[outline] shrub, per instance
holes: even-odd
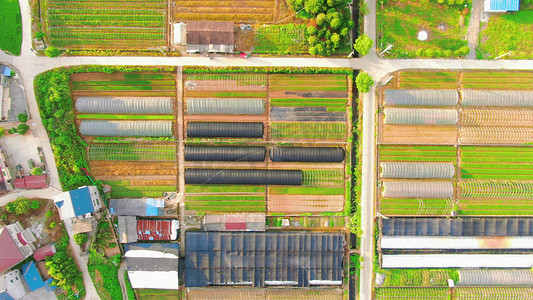
[[[316,14],[323,10],[326,6],[327,8],[325,0],[306,0],[305,3],[305,11],[311,14]]]
[[[443,52],[443,56],[446,57],[452,57],[453,55],[453,51],[448,49],[449,50],[444,50]]]
[[[46,47],[45,54],[46,56],[52,58],[57,57],[61,55],[61,50],[55,47],[48,47],[47,49]]]
[[[317,55],[318,51],[317,53],[317,48],[315,46],[311,46],[310,48],[309,46],[309,53],[312,55]]]
[[[469,54],[470,50],[468,46],[464,46],[458,49],[458,50],[462,55],[466,55]]]
[[[0,137],[3,137],[5,134],[6,130],[2,127],[0,127]]]
[[[434,52],[434,57],[438,58],[442,57],[442,51],[439,49],[435,49]]]
[[[357,52],[363,56],[369,54],[371,47],[372,49],[373,41],[365,34],[359,36],[356,40],[354,44],[354,48]]]
[[[49,228],[54,229],[57,225],[57,223],[55,222],[51,222],[49,226]]]
[[[17,133],[18,133],[22,135],[26,134],[29,129],[29,126],[27,124],[23,123],[17,126]]]
[[[419,57],[423,57],[424,53],[424,50],[422,49],[417,49],[415,53],[416,56]]]
[[[366,93],[370,91],[370,88],[373,84],[373,80],[371,76],[367,73],[363,72],[361,72],[357,75],[356,80],[356,86],[360,93]]]
[[[28,114],[25,112],[20,114],[19,113],[18,118],[19,122],[24,123],[26,123],[28,119]]]
[[[433,58],[435,54],[435,50],[431,48],[425,50],[425,55],[426,57]]]
[[[17,133],[17,128],[15,127],[12,128],[8,130],[10,131],[7,131],[11,134],[13,134]]]
[[[45,213],[45,217],[49,218],[53,216],[53,212],[50,210],[49,210]]]
[[[43,39],[45,36],[46,35],[42,32],[37,32],[35,36],[37,37],[35,38],[38,38]]]
[[[311,36],[316,34],[318,30],[315,26],[309,26],[306,28],[307,34]]]
[[[34,210],[39,209],[40,205],[40,203],[38,201],[34,200],[32,202],[31,200],[30,208]]]
[[[31,173],[33,175],[41,175],[43,174],[43,170],[41,168],[37,167],[33,169]]]
[[[74,234],[74,240],[76,244],[81,246],[85,245],[85,244],[88,240],[88,235],[85,233]]]
[[[15,200],[7,204],[6,204],[5,208],[8,212],[13,213],[16,215],[20,215],[25,214],[32,208],[34,209],[39,208],[39,203],[36,201],[31,201],[28,199],[21,197],[20,197]],[[34,208],[35,206],[33,203],[33,202],[37,202],[37,206],[38,207]]]

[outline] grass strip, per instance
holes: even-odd
[[[280,102],[303,102],[307,103],[311,102],[332,103],[341,103],[345,104],[347,102],[346,98],[272,98],[270,99],[271,103]]]
[[[389,150],[387,149],[396,150],[422,150],[427,151],[431,150],[450,151],[455,152],[456,150],[454,146],[426,146],[406,145],[379,145],[379,149],[382,150]]]
[[[174,75],[168,74],[160,74],[142,73],[124,73],[123,75],[124,79],[155,79],[174,79]]]
[[[193,196],[189,195],[186,197],[186,201],[203,201],[218,200],[222,201],[226,200],[239,201],[264,201],[265,197],[263,196],[256,196],[246,195],[242,196],[238,195],[203,195]]]

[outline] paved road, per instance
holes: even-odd
[[[51,178],[54,186],[59,186],[58,176],[50,145],[45,131],[41,124],[33,88],[33,80],[36,75],[44,71],[62,66],[83,65],[155,65],[178,66],[198,65],[207,66],[283,66],[306,67],[347,67],[367,71],[376,81],[380,81],[386,74],[403,69],[498,69],[521,70],[533,69],[533,60],[514,60],[480,61],[469,59],[460,60],[428,59],[397,60],[381,59],[374,50],[363,58],[348,59],[330,58],[256,57],[245,59],[235,57],[216,57],[211,59],[204,57],[61,57],[52,59],[45,57],[38,57],[30,50],[31,44],[31,20],[30,9],[28,1],[20,1],[23,25],[23,38],[21,55],[17,57],[10,56],[0,51],[0,63],[6,64],[13,67],[22,77],[25,88],[26,96],[35,125],[32,130],[37,131],[42,139],[47,160],[52,170]],[[375,87],[369,93],[364,95],[363,120],[363,140],[362,213],[362,235],[361,251],[364,261],[362,265],[360,293],[360,299],[371,299],[372,284],[373,246],[375,168],[375,114],[376,108]],[[376,40],[376,0],[367,0],[369,12],[365,17],[365,32],[371,39]],[[87,293],[87,299],[99,299],[89,277],[85,277],[88,288]],[[75,254],[79,258],[79,246]],[[88,276],[85,267],[84,276]],[[0,198],[0,203],[7,201]]]

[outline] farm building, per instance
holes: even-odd
[[[276,285],[292,285],[302,287],[321,285],[341,285],[344,271],[344,237],[342,233],[265,232],[188,232],[186,233],[185,282],[185,287],[200,287],[212,285],[250,285],[256,287],[262,287]]]
[[[30,256],[36,248],[33,244],[36,240],[36,239],[30,229],[24,229],[19,222],[14,223],[0,228],[0,251],[0,274],[8,270]]]
[[[484,8],[485,12],[499,12],[518,11],[519,9],[519,0],[485,0],[484,3]]]
[[[22,178],[16,178],[13,183],[14,187],[17,189],[40,189],[48,187],[48,177],[45,175],[30,175]]]
[[[485,106],[516,107],[520,106],[525,107],[533,107],[533,92],[529,91],[505,90],[462,90],[462,106]]]
[[[456,109],[436,109],[414,108],[392,108],[386,107],[384,110],[384,124],[401,125],[455,125],[458,121],[458,113]]]
[[[455,284],[462,286],[480,286],[503,285],[526,285],[533,286],[533,271],[528,269],[486,269],[472,270],[467,269],[463,270],[458,270],[459,276],[459,281]]]
[[[226,53],[233,53],[235,40],[234,31],[234,22],[197,21],[186,21],[186,33],[187,53],[203,53],[207,52]]]
[[[56,252],[55,246],[52,244],[50,244],[39,248],[35,250],[33,254],[33,258],[37,261],[43,261],[47,257],[53,256]]]
[[[182,45],[186,44],[186,24],[182,22],[178,23],[174,23],[173,26],[173,43],[175,44]]]
[[[264,161],[266,156],[266,148],[262,146],[198,146],[186,145],[184,155],[186,161]]]
[[[257,213],[248,213],[244,214],[205,215],[203,219],[202,228],[205,231],[265,231],[265,214]]]
[[[30,292],[34,292],[40,289],[43,289],[49,291],[53,290],[49,285],[49,283],[44,281],[43,280],[34,262],[30,261],[30,262],[26,263],[21,267],[22,275],[29,288]]]
[[[253,169],[185,169],[185,184],[232,184],[255,185],[302,185],[302,170],[275,170]]]
[[[178,236],[179,225],[179,221],[175,220],[137,220],[137,224],[136,226],[138,239],[142,241],[161,241],[176,240]]]
[[[117,216],[118,224],[118,236],[119,242],[124,244],[127,243],[134,243],[138,241],[137,230],[137,220],[135,216]]]
[[[99,192],[96,186],[85,186],[77,189],[57,194],[54,198],[54,202],[58,209],[62,220],[82,216],[99,210],[102,206]]]
[[[455,174],[455,167],[453,163],[427,162],[380,162],[381,171],[380,176],[383,178],[414,179],[426,178],[445,179],[452,179]]]
[[[221,115],[262,115],[265,111],[265,100],[258,98],[186,98],[186,110],[187,114],[196,115],[212,114]]]
[[[424,89],[417,90],[399,89],[387,89],[385,92],[384,105],[391,106],[454,106],[458,104],[459,98],[459,93],[455,90]]]
[[[189,122],[187,125],[187,137],[218,137],[251,138],[262,138],[264,133],[263,130],[263,123],[255,122],[241,123],[219,122]]]
[[[128,274],[131,284],[134,289],[144,288],[157,289],[179,289],[178,268],[178,259],[179,251],[178,244],[162,243],[137,243],[133,244],[125,244],[125,258]]]
[[[382,257],[382,268],[529,268],[533,267],[533,254],[384,254]]]
[[[169,97],[80,97],[76,100],[75,105],[77,110],[82,113],[101,113],[124,114],[173,114],[173,99]]]
[[[0,275],[0,299],[5,300],[21,299],[24,296],[29,292],[29,288],[25,282],[21,272],[17,269],[8,272]]]
[[[168,137],[172,136],[172,121],[113,121],[91,120],[84,120],[80,122],[79,128],[81,135],[86,136],[137,136],[160,137]]]
[[[452,182],[432,181],[398,181],[386,180],[383,181],[382,196],[385,198],[452,198],[454,194],[454,187]]]
[[[343,162],[345,157],[345,150],[341,147],[273,147],[270,151],[270,157],[272,161],[279,162]]]
[[[165,202],[163,199],[145,198],[139,199],[111,199],[109,204],[109,208],[112,215],[133,216],[160,216],[164,215],[164,208]]]

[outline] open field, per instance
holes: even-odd
[[[21,50],[22,34],[22,24],[20,10],[18,0],[0,0],[0,7],[2,8],[0,11],[0,28],[3,28],[0,32],[0,49],[8,52],[15,55],[19,55]]]
[[[452,57],[457,57],[465,54],[456,52],[462,47],[467,46],[467,41],[463,38],[466,34],[469,15],[464,15],[462,5],[448,7],[444,4],[433,2],[399,1],[384,0],[377,8],[377,40],[378,51],[383,50],[389,45],[394,45],[385,56],[391,58],[404,58],[425,57],[429,58]],[[422,30],[426,31],[428,36],[427,40],[421,41],[417,39],[418,32]]]
[[[385,280],[382,286],[447,286],[448,284],[449,273],[451,273],[446,269],[382,269],[378,271],[385,274]]]
[[[449,296],[449,288],[439,288],[435,287],[431,288],[413,287],[403,287],[399,288],[395,287],[394,288],[390,288],[377,288],[376,290],[374,299],[381,299],[386,300],[391,299],[415,299],[446,300],[450,299]]]
[[[308,44],[306,40],[306,26],[304,25],[284,24],[286,25],[256,26],[254,34],[254,53],[268,53],[291,54],[295,54],[308,53]]]
[[[44,14],[44,27],[49,28],[46,33],[49,43],[53,46],[71,49],[132,49],[137,50],[154,49],[167,45],[167,2],[148,0],[127,1],[121,0],[112,2],[100,1],[90,1],[76,2],[64,0],[47,0],[41,2],[41,10]]]

